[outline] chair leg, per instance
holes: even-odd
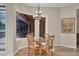
[[[53,56],[53,50],[51,55]]]
[[[30,54],[30,48],[29,46],[28,53],[28,57]]]

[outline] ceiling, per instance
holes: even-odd
[[[60,7],[58,8],[63,7],[70,6],[78,4],[79,3],[40,3],[40,7]],[[33,7],[37,7],[38,5],[38,3],[25,3],[26,6]]]

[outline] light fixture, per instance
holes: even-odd
[[[40,10],[40,6],[38,2],[38,9],[35,13],[35,18],[34,16],[35,20],[40,20],[41,18],[42,12]]]

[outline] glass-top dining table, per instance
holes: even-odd
[[[34,47],[35,52],[34,50],[35,55],[52,55],[52,51],[50,51],[52,50],[48,51],[48,42],[47,38],[44,38],[41,37],[37,38],[35,41],[34,39],[34,44],[33,44],[35,48]],[[37,39],[38,39],[38,40],[37,41]]]

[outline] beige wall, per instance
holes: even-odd
[[[56,36],[54,43],[55,46],[63,46],[67,47],[76,48],[76,35],[77,31],[76,24],[77,26],[76,13],[76,9],[79,8],[79,7],[77,4],[76,6],[72,6],[61,8],[61,10],[58,8],[41,8],[42,13],[46,18],[47,16],[48,22],[48,33],[51,34],[55,34]],[[7,42],[6,46],[7,54],[9,55],[13,55],[17,48],[16,45],[16,40],[15,42],[16,39],[15,35],[16,37],[16,7],[18,11],[26,14],[34,14],[34,12],[35,12],[37,8],[29,7],[26,6],[21,4],[15,4],[17,5],[13,4],[7,4],[7,28],[6,26],[7,30],[7,34],[6,32],[7,39],[6,44]],[[67,33],[62,33],[60,32],[61,28],[61,20],[59,19],[63,18],[67,18],[65,17],[75,17],[75,33],[65,34]],[[22,43],[21,44],[17,43],[18,46],[25,46],[26,44],[23,45]],[[19,42],[24,42],[26,40],[22,41]]]
[[[16,8],[14,4],[6,4],[7,10],[6,8],[7,12],[7,16],[6,27],[6,38],[7,36],[6,43],[6,55],[14,55],[14,54],[16,50],[16,40],[15,42],[16,36]]]
[[[60,19],[59,21],[60,17],[60,9],[58,8],[48,8],[42,7],[41,9],[42,13],[46,18],[47,16],[48,24],[48,33],[51,34],[55,34],[56,37],[54,41],[55,41],[54,44],[55,46],[59,46],[60,44],[60,24],[59,26],[60,22]],[[22,4],[17,4],[17,10],[22,13],[29,14],[30,14],[34,15],[36,10],[38,9],[33,7],[28,7]]]
[[[16,47],[17,51],[16,52],[20,49],[26,47],[28,47],[28,42],[27,38],[18,38],[17,43],[16,41],[17,49]]]
[[[69,47],[74,48],[76,48],[76,42],[77,38],[76,40],[76,34],[78,30],[77,29],[77,19],[76,15],[77,17],[76,11],[79,7],[79,5],[76,5],[72,6],[61,8],[61,14],[60,18],[75,17],[75,33],[61,33],[61,46]],[[61,21],[61,20],[60,19],[60,21]]]
[[[67,47],[76,48],[76,34],[77,30],[76,25],[77,25],[76,14],[76,10],[79,6],[77,5],[73,6],[72,6],[61,8],[62,9],[56,8],[44,8],[46,7],[42,8],[41,7],[42,14],[47,17],[49,18],[47,18],[48,20],[48,33],[51,34],[52,34],[52,33],[56,35],[56,40],[55,38],[54,45],[57,46],[63,46]],[[65,33],[61,33],[61,18],[66,18],[67,17],[75,17],[75,33],[68,33],[70,34]],[[18,11],[26,14],[34,14],[34,12],[35,12],[37,8],[35,8],[31,7],[31,8],[26,6],[22,4],[18,4],[17,9],[18,7]]]

